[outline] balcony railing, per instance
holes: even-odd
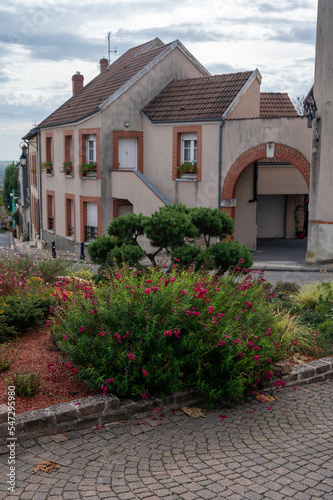
[[[97,239],[97,232],[98,228],[93,226],[85,226],[85,241],[87,242],[91,242]]]
[[[54,217],[52,216],[48,216],[48,230],[49,230],[53,231],[54,227]]]

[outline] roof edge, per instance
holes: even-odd
[[[177,48],[205,75],[203,76],[210,76],[209,72],[183,45],[179,40],[175,40],[170,44],[151,61],[115,92],[100,105],[100,110],[103,111],[117,99],[137,82],[151,70],[155,66],[171,53],[171,52]]]
[[[262,77],[258,69],[256,69],[251,75],[247,81],[238,93],[226,110],[223,114],[223,119],[227,119],[229,115],[233,112],[236,107],[249,88],[255,80],[256,79],[258,79],[261,85]]]

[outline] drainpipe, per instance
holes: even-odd
[[[222,115],[221,122],[219,128],[219,150],[218,171],[218,210],[221,210],[221,191],[222,185],[221,187],[222,179],[222,129],[224,125],[225,121],[224,115],[223,117]]]
[[[40,168],[39,169],[39,227],[39,239],[42,240],[43,223],[42,220],[42,173]],[[41,162],[41,132],[39,127],[38,130],[37,146],[38,150],[38,163],[40,167]]]

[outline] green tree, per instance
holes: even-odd
[[[130,265],[134,265],[145,256],[149,258],[152,264],[156,265],[155,258],[163,249],[182,266],[187,267],[195,263],[197,270],[204,266],[210,269],[215,269],[220,273],[225,272],[231,266],[250,267],[253,261],[251,254],[247,248],[237,242],[230,241],[211,244],[211,239],[216,236],[221,240],[234,231],[234,222],[227,213],[206,207],[190,208],[180,204],[178,205],[168,205],[161,208],[149,217],[132,213],[118,218],[109,224],[108,230],[109,236],[101,236],[87,248],[93,262],[111,267],[115,261],[119,263],[126,260]],[[138,236],[146,235],[149,240],[152,250],[146,253],[139,243]],[[202,249],[194,243],[197,236],[204,237],[206,244],[206,249]]]
[[[4,181],[3,198],[3,203],[8,213],[12,213],[12,196],[11,196],[13,189],[15,192],[15,196],[18,196],[18,171],[15,165],[15,161],[10,164],[6,166],[5,173]]]
[[[208,207],[196,207],[191,212],[191,218],[194,225],[198,228],[200,237],[204,238],[207,249],[210,246],[211,238],[216,237],[220,238],[220,240],[225,239],[227,235],[232,235],[234,228],[234,222],[225,211],[220,211],[217,209],[212,209]]]

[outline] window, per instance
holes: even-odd
[[[66,137],[65,135],[65,161],[67,162],[71,162],[73,161],[73,157],[72,150],[73,150],[72,145],[72,137],[71,135],[67,135]]]
[[[86,205],[87,213],[87,225],[85,225],[85,241],[88,242],[94,241],[97,237],[98,227],[98,208],[97,203],[89,203],[89,201]]]
[[[191,181],[197,182],[201,182],[202,178],[202,125],[190,126],[173,126],[172,153],[172,180],[181,180],[182,174],[187,173],[194,173],[195,175]],[[184,178],[183,180],[189,181],[189,179]]]
[[[46,192],[47,202],[47,229],[52,232],[55,232],[55,228],[54,207],[54,192],[50,192],[48,191]]]
[[[52,137],[47,137],[46,140],[46,162],[52,162]]]
[[[65,199],[66,221],[66,226],[65,231],[66,237],[67,237],[73,240],[75,239],[75,213],[74,204],[75,202],[74,195],[65,194]]]
[[[181,157],[182,162],[189,162],[195,165],[197,165],[197,134],[195,133],[184,133],[181,137],[181,151],[182,159]]]
[[[86,159],[87,163],[96,163],[96,135],[91,135],[87,137],[87,141],[86,150],[87,155]]]
[[[101,235],[101,198],[97,197],[85,196],[80,196],[80,241],[88,243],[95,240],[99,236]]]
[[[92,128],[90,129],[80,129],[79,132],[79,170],[80,178],[90,179],[100,179],[101,164],[100,155],[100,130],[97,128]]]

